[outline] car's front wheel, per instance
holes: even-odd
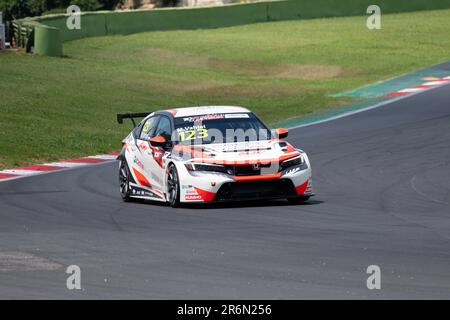
[[[174,207],[179,207],[180,205],[180,190],[179,177],[177,171],[177,170],[174,164],[171,164],[168,169],[167,180],[167,190],[168,200],[171,206]]]
[[[130,188],[129,184],[130,180],[130,174],[128,166],[124,160],[120,160],[119,171],[119,185],[121,197],[122,197],[123,201],[128,202],[131,200],[130,193]]]

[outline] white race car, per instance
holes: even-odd
[[[262,199],[285,198],[294,203],[306,201],[312,194],[311,166],[306,153],[283,140],[288,134],[288,130],[282,128],[270,131],[256,115],[245,108],[229,106],[207,106],[182,108],[149,113],[121,114],[117,115],[118,122],[123,124],[123,119],[130,118],[135,126],[131,133],[122,142],[123,147],[119,158],[119,172],[120,194],[125,202],[137,198],[167,202],[175,208],[183,203],[194,203]],[[144,118],[137,126],[134,118]]]

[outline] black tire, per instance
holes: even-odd
[[[287,198],[288,202],[292,204],[300,204],[305,202],[309,200],[310,196],[299,196],[297,197],[293,197]]]
[[[168,201],[171,206],[175,208],[180,206],[180,188],[179,179],[178,175],[177,170],[174,164],[171,164],[169,167],[167,177],[167,195]]]
[[[119,171],[119,190],[122,198],[124,202],[128,202],[131,201],[130,190],[130,184],[129,186],[130,180],[130,172],[127,164],[125,160],[120,160]]]

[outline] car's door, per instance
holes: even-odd
[[[156,186],[160,191],[163,191],[165,172],[164,173],[163,157],[167,151],[161,147],[155,147],[151,146],[152,150],[152,155],[153,161],[150,167],[153,172],[152,178],[154,179]],[[154,137],[161,136],[165,138],[169,145],[171,144],[172,124],[171,120],[167,116],[161,115],[155,130],[153,134]]]
[[[142,126],[142,129],[137,133],[136,144],[138,149],[133,158],[131,164],[135,169],[139,171],[139,174],[144,175],[145,179],[141,179],[140,183],[148,187],[153,188],[153,183],[151,178],[153,169],[152,168],[152,148],[149,141],[154,135],[160,116],[154,116],[147,119]],[[135,171],[135,175],[137,175]]]

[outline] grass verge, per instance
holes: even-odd
[[[331,98],[330,94],[344,91],[450,59],[450,10],[383,15],[381,30],[367,30],[365,16],[357,17],[266,23],[210,30],[156,32],[85,39],[65,43],[65,58],[51,58],[11,52],[0,54],[0,168],[113,151],[119,148],[121,139],[129,130],[129,126],[119,126],[115,121],[115,113],[127,111],[149,111],[180,106],[225,104],[242,105],[250,108],[270,124],[290,117],[308,114],[348,102],[348,98]]]

